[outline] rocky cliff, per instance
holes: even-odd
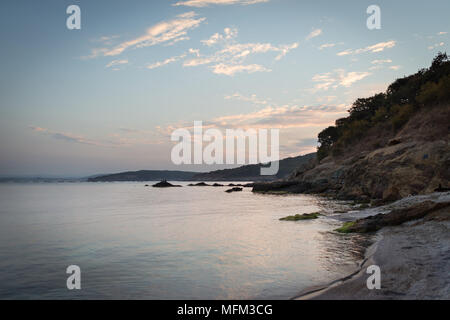
[[[324,144],[319,149],[317,161],[297,169],[286,179],[274,183],[256,184],[253,191],[263,192],[319,193],[342,199],[379,199],[385,201],[390,201],[411,195],[429,193],[438,188],[445,189],[449,187],[450,175],[450,98],[450,63],[446,55],[429,69],[423,69],[416,74],[396,81],[388,88],[387,92],[367,99],[358,99],[351,110],[349,118],[339,119],[336,123],[336,127],[328,127],[318,138]]]

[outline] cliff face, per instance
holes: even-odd
[[[296,172],[293,178],[312,182],[316,184],[321,177],[327,180],[327,188],[334,189],[338,196],[381,198],[387,200],[393,200],[413,194],[431,192],[441,184],[446,186],[450,180],[449,170],[450,166],[449,132],[450,116],[450,105],[446,106],[424,109],[411,118],[401,131],[396,134],[386,136],[380,141],[372,141],[377,145],[381,145],[381,147],[355,154],[350,151],[350,156],[346,157],[324,159],[316,168],[307,172]],[[369,144],[370,135],[355,145],[355,149],[361,149]]]
[[[254,191],[284,191],[304,193],[321,193],[343,199],[382,199],[386,201],[395,200],[409,195],[422,194],[432,192],[441,185],[449,188],[450,174],[450,126],[450,105],[437,105],[429,108],[424,108],[416,114],[396,133],[382,126],[370,130],[364,138],[350,146],[339,156],[329,156],[321,161],[306,167],[295,170],[288,179],[272,184],[256,185]]]

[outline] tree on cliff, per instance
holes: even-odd
[[[355,101],[349,111],[349,117],[336,120],[336,125],[324,129],[318,136],[318,147],[317,156],[319,161],[330,155],[336,155],[351,144],[361,138],[372,128],[379,124],[389,123],[394,132],[402,128],[416,112],[430,104],[444,104],[450,102],[450,60],[446,53],[439,53],[433,60],[430,68],[420,70],[415,74],[395,80],[387,89],[386,93],[380,93],[368,98],[360,98]]]

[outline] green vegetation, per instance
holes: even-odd
[[[446,53],[439,53],[434,59],[430,68],[420,70],[415,74],[396,80],[390,85],[385,93],[380,93],[368,98],[360,98],[355,101],[349,111],[349,116],[336,121],[335,126],[330,126],[319,133],[318,138],[319,145],[317,155],[319,161],[330,155],[339,156],[346,147],[364,137],[370,128],[380,125],[387,127],[394,131],[400,130],[417,111],[432,104],[441,104],[450,102],[450,60]]]
[[[340,233],[351,233],[352,231],[348,229],[351,227],[356,224],[355,223],[354,221],[350,222],[347,222],[343,224],[343,226],[337,229],[334,230]]]
[[[315,213],[305,214],[299,215],[301,214],[297,214],[293,216],[289,216],[282,218],[278,219],[281,221],[293,221],[306,220],[317,219],[320,215],[321,214],[317,212]]]

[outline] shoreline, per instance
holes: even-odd
[[[450,211],[448,207],[431,212],[432,219],[426,218],[410,221],[398,226],[385,227],[374,234],[375,240],[366,250],[365,257],[357,269],[352,273],[329,283],[308,288],[300,292],[293,300],[329,300],[414,299],[450,299],[450,275],[443,270],[450,270]],[[372,265],[378,265],[381,270],[381,289],[368,290],[366,283],[367,279],[371,275],[366,273],[367,268]],[[436,194],[432,194],[427,198],[434,198],[438,202],[449,197],[450,193],[443,193],[436,198]],[[402,199],[398,203],[402,205],[406,201]],[[383,211],[384,207],[379,207],[379,211]],[[421,198],[419,202],[425,201]],[[417,203],[413,199],[412,203]]]
[[[339,278],[328,283],[327,284],[310,287],[302,291],[296,296],[290,300],[310,300],[319,299],[325,296],[325,294],[334,288],[338,288],[343,287],[348,283],[353,280],[362,279],[365,274],[364,272],[368,266],[375,264],[373,257],[374,252],[375,252],[379,242],[382,240],[382,235],[381,233],[374,236],[379,239],[376,239],[366,250],[365,257],[360,263],[357,269],[352,273],[341,278]],[[337,295],[334,299],[341,299]]]

